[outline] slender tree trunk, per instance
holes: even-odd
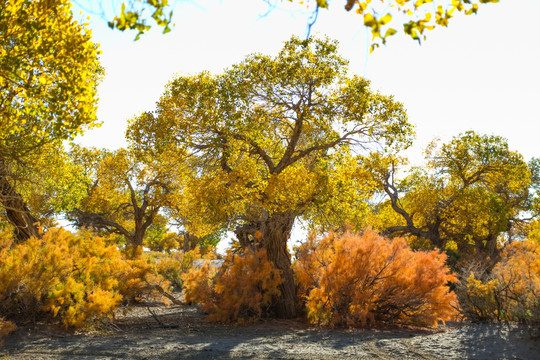
[[[15,241],[19,243],[27,240],[31,237],[40,237],[38,225],[39,220],[31,214],[21,195],[13,188],[8,179],[8,173],[4,161],[0,159],[0,202],[5,210],[7,219],[15,228],[14,234],[15,236]]]
[[[292,318],[296,317],[296,288],[291,267],[291,258],[287,248],[287,243],[294,223],[295,217],[291,212],[280,212],[274,214],[263,220],[259,231],[262,233],[262,245],[267,251],[268,259],[273,262],[276,268],[280,271],[283,281],[280,286],[281,296],[275,299],[274,308],[275,314],[281,318]]]

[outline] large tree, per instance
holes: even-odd
[[[385,208],[392,208],[396,215],[392,220],[385,222],[385,231],[391,235],[409,235],[421,241],[426,240],[429,247],[456,249],[460,255],[474,255],[482,257],[496,257],[502,244],[524,236],[526,229],[525,225],[538,216],[536,192],[531,190],[536,186],[536,170],[525,162],[520,154],[509,149],[506,140],[500,136],[480,135],[470,131],[453,138],[450,142],[440,145],[435,143],[427,150],[427,162],[424,167],[411,169],[409,175],[400,180],[396,179],[396,168],[391,160],[378,157],[372,159],[372,168],[389,200],[381,209],[381,214],[385,214]]]
[[[256,243],[266,249],[268,257],[281,272],[284,282],[281,286],[281,297],[276,299],[274,309],[277,316],[290,317],[295,315],[295,288],[287,242],[295,219],[315,212],[324,207],[330,196],[342,196],[343,209],[355,201],[349,198],[351,185],[357,177],[351,151],[368,151],[370,146],[397,147],[408,145],[412,132],[402,106],[389,97],[371,91],[365,79],[347,74],[347,61],[337,54],[337,43],[327,40],[291,38],[276,57],[254,54],[217,76],[204,72],[198,75],[179,77],[170,82],[154,113],[145,113],[131,123],[127,134],[134,146],[153,152],[172,145],[188,152],[197,171],[189,192],[197,205],[194,209],[199,218],[226,224],[235,231],[241,243],[245,245]],[[349,172],[343,170],[348,164],[353,164]],[[360,188],[366,184],[355,182]]]
[[[19,241],[38,235],[37,218],[31,214],[21,194],[14,186],[14,179],[21,180],[20,172],[32,173],[27,170],[36,164],[30,160],[48,146],[61,147],[61,140],[71,139],[96,122],[95,112],[97,99],[96,87],[101,71],[97,58],[98,53],[97,46],[91,42],[90,32],[73,20],[70,2],[66,0],[49,1],[41,0],[12,0],[4,3],[0,9],[0,202],[7,218],[15,228],[16,237]]]

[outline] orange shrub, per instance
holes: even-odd
[[[439,320],[449,320],[455,313],[454,305],[456,301],[456,295],[448,290],[448,283],[458,281],[445,265],[446,255],[436,252],[413,252],[402,238],[389,240],[369,230],[360,235],[348,233],[341,235],[331,234],[318,241],[311,239],[299,248],[294,268],[299,285],[299,296],[305,306],[308,320],[312,323],[334,326],[363,327],[392,323],[422,325],[434,325]]]
[[[473,320],[481,321],[490,320],[496,320],[540,322],[540,244],[533,241],[522,241],[507,245],[501,255],[501,259],[490,272],[480,266],[469,266],[460,285],[457,290],[460,298],[461,309],[464,315]]]
[[[231,323],[230,322],[242,323],[255,321],[269,314],[269,310],[273,297],[280,294],[278,287],[282,281],[279,272],[267,258],[266,251],[262,249],[255,250],[247,248],[242,255],[229,252],[222,267],[218,269],[212,268],[208,261],[199,269],[192,269],[184,277],[186,291],[185,296],[186,301],[199,303],[202,309],[209,314],[207,320],[213,322]]]
[[[62,229],[50,229],[41,239],[32,238],[25,242],[14,246],[0,246],[0,312],[8,318],[21,320],[49,314],[53,317],[59,316],[66,327],[83,327],[96,318],[112,316],[114,310],[125,300],[151,292],[159,279],[153,273],[153,265],[144,259],[127,260],[115,246],[107,246],[102,239],[86,232],[76,235]]]

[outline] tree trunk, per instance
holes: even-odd
[[[187,231],[186,230],[183,234],[183,241],[182,245],[184,252],[187,252],[195,249],[198,244],[200,243],[200,239],[196,236],[192,234]]]
[[[15,242],[19,243],[27,240],[31,237],[40,237],[38,225],[39,220],[31,214],[22,197],[12,186],[9,181],[6,167],[4,161],[0,160],[0,202],[5,210],[7,219],[15,228],[14,234],[15,238]]]
[[[262,247],[267,250],[268,259],[273,262],[276,268],[280,271],[283,282],[280,286],[281,296],[275,299],[274,307],[274,311],[277,317],[284,318],[292,318],[296,317],[296,287],[294,281],[293,272],[291,268],[291,258],[287,248],[287,244],[295,219],[295,215],[290,212],[280,212],[272,215],[261,221],[261,226],[259,231],[262,233]]]
[[[477,255],[483,258],[498,258],[497,239],[497,235],[491,234],[483,238],[479,238],[475,239],[475,244]]]

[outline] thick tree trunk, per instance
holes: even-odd
[[[497,242],[497,236],[493,234],[486,236],[488,237],[475,239],[475,244],[477,255],[484,258],[497,258],[499,254],[498,255]]]
[[[280,287],[281,296],[274,298],[273,311],[278,318],[292,318],[296,317],[296,288],[294,280],[293,272],[291,268],[291,258],[287,248],[287,244],[296,216],[290,212],[282,212],[276,213],[270,216],[265,212],[262,217],[257,221],[237,227],[235,231],[236,236],[242,247],[259,246],[266,249],[268,258],[280,272],[283,282]]]
[[[15,228],[14,234],[15,236],[15,241],[20,243],[27,240],[31,237],[36,237],[40,236],[38,226],[39,220],[31,214],[22,197],[13,187],[8,180],[7,172],[4,161],[0,160],[0,202],[6,213],[7,219]]]
[[[287,248],[287,243],[294,223],[295,217],[291,212],[281,212],[274,214],[263,220],[259,231],[262,233],[262,247],[267,250],[268,259],[273,262],[276,268],[280,271],[283,281],[280,287],[281,292],[281,296],[275,299],[274,308],[276,316],[283,318],[292,318],[296,317],[296,287],[294,281],[293,272],[291,268],[291,258]]]

